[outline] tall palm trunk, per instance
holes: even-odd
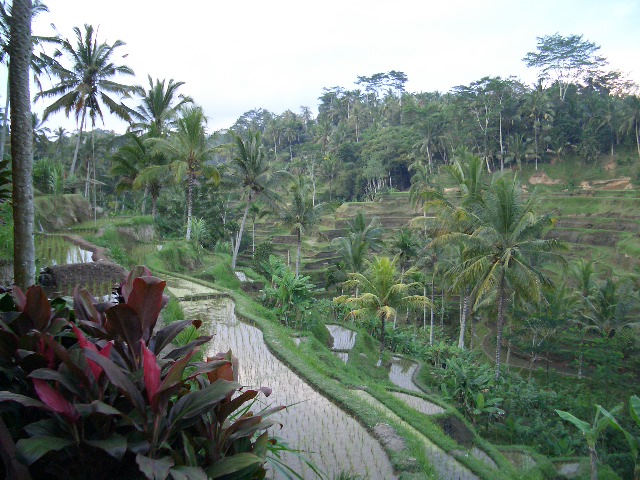
[[[434,286],[435,278],[435,269],[432,277],[431,288],[431,301],[432,305],[430,307],[430,338],[429,340],[431,346],[434,342],[434,324],[435,310],[434,312],[435,290]]]
[[[77,140],[73,158],[72,163],[70,169],[70,175],[73,175],[75,171],[78,155],[80,145],[82,136],[85,119],[86,109],[83,113],[81,121]]]
[[[193,165],[189,165],[188,177],[187,192],[187,220],[186,239],[188,242],[191,238],[192,224],[192,215],[193,193],[193,187],[195,183],[195,173]]]
[[[504,308],[505,286],[505,275],[503,270],[500,275],[500,279],[498,287],[498,309],[496,343],[496,357],[495,378],[497,381],[500,377],[501,355],[501,347],[503,334],[504,318]]]
[[[251,204],[251,198],[250,196],[247,202],[241,223],[240,228],[237,234],[232,258],[231,268],[235,270],[241,241],[247,218],[249,209]]]
[[[386,320],[384,314],[381,318],[381,337],[380,344],[379,359],[376,365],[378,367],[382,366],[382,362],[383,352],[385,347],[386,331]]]
[[[297,249],[296,266],[295,275],[297,279],[299,277],[299,273],[301,254],[301,231],[299,227],[297,230]]]
[[[29,85],[29,70],[31,55],[31,12],[32,4],[30,0],[15,0],[13,4],[9,48],[11,61],[9,67],[11,106],[11,128],[12,176],[13,184],[12,197],[14,228],[14,281],[20,288],[25,289],[35,281],[35,251],[33,231],[34,225],[34,196],[32,179],[33,161],[33,133]]]
[[[458,344],[458,348],[463,349],[465,348],[465,342],[466,322],[468,311],[469,298],[467,294],[467,289],[465,288],[463,295],[464,295],[462,307],[462,311],[460,319],[460,328]]]

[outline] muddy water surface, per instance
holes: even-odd
[[[305,450],[314,463],[332,478],[342,472],[368,479],[396,479],[386,454],[377,440],[354,419],[315,391],[272,354],[265,345],[261,330],[237,320],[234,311],[234,304],[229,298],[182,303],[188,318],[198,317],[205,321],[214,336],[209,353],[232,350],[240,359],[239,382],[252,387],[267,386],[273,389],[272,395],[264,400],[270,404],[290,406],[284,411],[279,413],[276,419],[284,425],[282,429],[271,432],[294,447]],[[306,479],[316,478],[310,469],[292,455],[284,460]]]

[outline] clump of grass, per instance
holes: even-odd
[[[179,301],[175,298],[171,298],[165,307],[162,311],[162,318],[166,324],[171,323],[176,321],[185,320],[185,314],[183,309]]]

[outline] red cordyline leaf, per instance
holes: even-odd
[[[79,414],[71,402],[66,399],[58,392],[49,386],[44,380],[38,379],[33,379],[34,388],[41,401],[52,411],[61,414],[71,421],[76,422],[79,418]]]
[[[95,344],[87,340],[82,331],[75,325],[71,324],[73,330],[77,337],[79,345],[84,349],[89,349],[109,359],[110,352],[114,342],[112,341],[108,343],[105,347],[99,350]],[[88,364],[95,380],[98,381],[104,370],[98,364],[91,360],[87,359]]]
[[[13,286],[12,289],[12,294],[17,307],[20,312],[24,311],[26,304],[27,300],[25,295],[22,291],[18,286]]]
[[[208,362],[224,360],[230,361],[231,363],[220,367],[213,371],[206,373],[210,383],[212,383],[219,379],[230,381],[237,381],[238,377],[238,359],[230,351],[226,353],[217,353],[215,357],[207,357],[206,361]]]
[[[140,341],[142,347],[143,355],[143,365],[144,381],[148,399],[150,404],[154,405],[153,398],[160,388],[161,369],[157,362],[156,356],[146,346],[143,340]]]

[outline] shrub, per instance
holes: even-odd
[[[62,298],[49,302],[40,287],[30,287],[25,295],[16,287],[11,298],[8,293],[0,297],[0,391],[1,424],[6,421],[13,438],[2,442],[3,458],[15,447],[20,464],[6,465],[10,478],[16,468],[27,466],[30,474],[38,478],[119,478],[146,479],[264,478],[267,449],[272,441],[264,430],[273,423],[265,418],[284,407],[276,407],[253,413],[249,411],[258,393],[270,395],[270,389],[245,390],[234,380],[236,359],[229,352],[200,363],[190,363],[200,346],[210,340],[210,336],[197,336],[181,347],[172,347],[171,342],[186,327],[200,327],[200,321],[177,321],[157,331],[154,327],[167,298],[162,295],[166,283],[151,275],[146,267],[135,267],[119,290],[119,304],[99,303],[85,289],[75,288],[72,305]]]

